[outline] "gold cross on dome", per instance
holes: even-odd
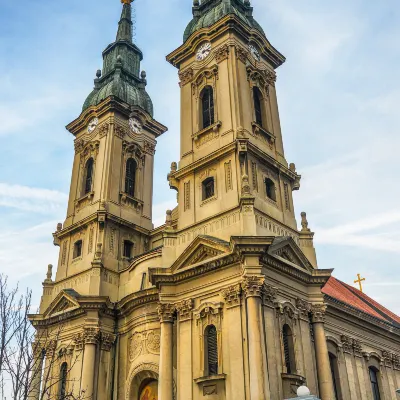
[[[130,4],[135,0],[121,0],[121,3],[126,4]]]
[[[354,281],[355,284],[359,284],[360,291],[363,292],[362,282],[366,280],[365,278],[361,278],[361,276],[362,275],[358,274],[357,273],[358,279]]]

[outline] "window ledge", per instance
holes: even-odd
[[[198,384],[211,382],[220,381],[226,380],[226,374],[217,374],[219,375],[214,375],[201,377],[194,379],[194,382]]]
[[[222,122],[220,121],[218,121],[212,125],[208,126],[208,127],[196,132],[191,135],[194,140],[198,140],[201,136],[212,131],[214,131],[214,133],[218,133],[219,132],[219,128],[222,126]]]
[[[255,134],[260,134],[266,137],[270,144],[271,145],[273,145],[274,144],[276,139],[274,134],[273,134],[254,121],[252,122],[253,132]]]
[[[130,195],[124,192],[120,192],[120,200],[122,204],[130,206],[133,206],[136,210],[139,213],[143,207],[144,203],[144,202],[137,198]]]
[[[83,258],[83,256],[80,256],[72,259],[72,263],[75,263],[82,260]]]
[[[84,207],[88,205],[92,200],[94,196],[94,192],[92,191],[88,193],[76,200],[75,205],[77,209],[78,212],[79,210],[79,209]]]
[[[200,207],[201,207],[213,201],[217,200],[217,195],[216,197],[215,195],[207,199],[202,201],[200,205]]]

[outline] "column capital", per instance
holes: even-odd
[[[300,318],[308,321],[309,319],[309,314],[311,310],[311,304],[306,300],[299,298],[297,298],[296,301],[296,306],[299,312],[299,316]]]
[[[225,300],[228,309],[240,305],[241,295],[241,293],[242,289],[240,284],[230,286],[226,289],[222,290],[222,295]]]
[[[244,276],[243,280],[241,284],[242,289],[245,294],[246,298],[253,297],[262,297],[263,288],[265,280],[264,277],[260,276]]]
[[[327,308],[325,304],[312,304],[311,307],[312,323],[323,323],[325,322],[325,318],[326,308]]]
[[[85,328],[84,331],[84,337],[83,337],[85,345],[86,344],[97,344],[100,338],[100,330],[97,328],[92,327],[90,328]]]
[[[101,344],[101,349],[105,351],[110,351],[116,339],[116,335],[109,333],[101,332],[100,340]]]
[[[158,307],[157,309],[161,324],[162,323],[173,323],[175,315],[176,310],[176,306],[174,304],[168,303],[159,303]]]
[[[277,288],[271,285],[265,284],[264,282],[263,289],[263,293],[264,305],[269,305],[267,306],[273,307],[275,303],[277,295]]]
[[[177,312],[179,316],[179,320],[181,321],[190,320],[192,316],[193,305],[193,301],[192,299],[188,299],[179,302],[175,304],[175,307]]]

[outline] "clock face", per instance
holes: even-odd
[[[198,50],[196,54],[196,57],[197,61],[201,61],[205,59],[210,53],[212,48],[212,46],[210,42],[206,42],[208,43],[204,43]]]
[[[99,121],[97,117],[96,117],[92,119],[91,119],[88,125],[88,128],[87,129],[89,133],[91,133],[95,130],[97,126]]]
[[[130,118],[129,121],[129,125],[132,131],[132,132],[136,133],[140,133],[142,130],[142,125],[140,121],[136,118]]]
[[[249,48],[250,52],[254,58],[255,59],[258,61],[262,60],[261,59],[261,57],[259,52],[255,46],[253,45],[249,45]]]

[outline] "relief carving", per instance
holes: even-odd
[[[264,277],[254,276],[246,276],[243,278],[242,285],[242,289],[245,294],[246,298],[251,297],[262,297],[262,291],[264,283]]]
[[[215,50],[215,58],[217,63],[219,63],[227,59],[228,59],[229,53],[229,49],[228,45],[224,45]]]
[[[129,359],[131,362],[133,361],[142,354],[160,354],[160,344],[161,338],[159,329],[142,332],[135,332],[129,340],[128,345],[128,349]]]
[[[179,85],[182,87],[189,83],[193,80],[194,74],[194,72],[192,68],[189,68],[187,69],[178,73],[180,81]]]
[[[228,309],[229,308],[230,308],[240,305],[241,295],[241,288],[240,284],[236,284],[238,285],[233,285],[229,287],[226,289],[222,290],[222,295],[225,300]]]

